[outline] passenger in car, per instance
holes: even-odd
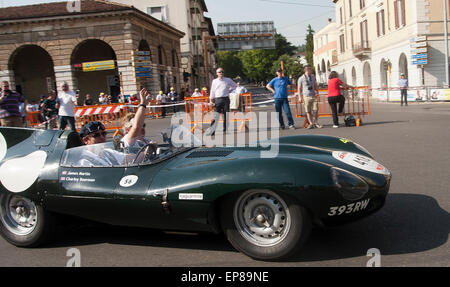
[[[120,140],[125,148],[131,147],[134,148],[141,148],[146,145],[153,142],[145,136],[145,112],[150,96],[146,89],[142,89],[139,94],[140,99],[140,103],[137,109],[136,113],[131,113],[125,116],[124,121],[123,129],[125,136]]]

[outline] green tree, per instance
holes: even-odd
[[[308,25],[307,32],[305,48],[306,56],[307,63],[312,66],[314,66],[313,60],[314,46],[313,36],[315,31],[312,29],[311,25]]]
[[[238,56],[238,52],[226,51],[222,51],[218,52],[218,66],[223,68],[225,71],[227,77],[233,78],[240,77],[244,77],[245,75],[243,69],[243,65],[241,60]]]
[[[275,49],[278,57],[279,57],[285,54],[291,56],[295,54],[297,50],[297,47],[292,45],[283,35],[276,33],[275,36]]]
[[[243,66],[244,73],[247,79],[258,82],[267,81],[272,75],[270,68],[273,62],[277,57],[274,50],[252,50],[250,51],[245,51],[239,52],[239,56],[242,62]]]
[[[286,54],[281,56],[277,59],[277,60],[273,62],[271,70],[273,75],[275,75],[276,70],[280,68],[281,66],[281,61],[283,61],[284,70],[286,76],[294,80],[294,81],[300,77],[303,73],[304,72],[304,68],[302,64],[298,63],[295,59]]]

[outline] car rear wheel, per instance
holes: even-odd
[[[35,247],[45,242],[51,234],[53,230],[53,219],[50,213],[44,210],[41,206],[37,205],[32,201],[26,198],[12,194],[0,194],[0,234],[9,242],[14,245],[21,247]]]
[[[308,212],[287,195],[267,190],[250,190],[241,194],[227,198],[223,207],[221,214],[221,220],[222,226],[227,237],[230,242],[236,249],[249,256],[255,259],[262,260],[280,260],[288,258],[298,251],[308,238],[311,228],[311,221]]]

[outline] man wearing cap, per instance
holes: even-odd
[[[216,72],[218,77],[213,80],[210,91],[210,102],[214,104],[214,118],[211,124],[211,130],[210,134],[214,135],[220,115],[223,114],[224,121],[223,126],[223,131],[226,132],[227,126],[227,113],[229,112],[230,102],[229,93],[233,90],[235,90],[237,86],[235,82],[229,78],[224,77],[224,68],[218,68]]]
[[[157,104],[162,106],[162,117],[164,118],[166,115],[166,108],[164,106],[166,105],[167,101],[167,95],[162,92],[164,91],[160,90],[156,98],[157,102]]]
[[[405,74],[401,73],[399,81],[398,82],[399,87],[400,85],[401,95],[401,106],[403,106],[403,102],[405,102],[405,105],[408,106],[407,97],[408,84],[408,80],[406,79]]]
[[[169,98],[173,108],[173,113],[176,113],[177,111],[177,106],[175,104],[177,103],[178,99],[178,95],[174,88],[175,87],[171,87],[169,92],[168,97]]]
[[[135,154],[128,154],[117,151],[113,149],[102,146],[99,147],[94,145],[105,143],[107,134],[104,125],[100,122],[94,121],[84,125],[80,131],[80,136],[83,144],[87,146],[81,153],[77,166],[82,166],[86,167],[93,166],[111,166],[124,165],[132,163],[136,156]],[[143,160],[145,153],[141,153],[136,162],[139,162]]]
[[[288,93],[287,86],[292,84],[290,80],[287,77],[283,76],[283,72],[282,69],[278,69],[276,73],[277,73],[277,77],[273,79],[267,84],[266,88],[274,94],[274,99],[276,112],[278,113],[279,119],[280,128],[283,129],[285,128],[282,112],[283,108],[288,119],[289,129],[295,129],[294,122],[290,109],[288,98]]]

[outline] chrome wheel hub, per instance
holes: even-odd
[[[282,241],[285,237],[290,226],[290,222],[289,211],[286,204],[276,193],[269,191],[254,191],[245,193],[237,200],[234,211],[234,219],[239,231],[244,238],[256,245],[261,246],[272,246]]]
[[[22,197],[13,195],[7,195],[5,196],[1,196],[0,205],[0,218],[4,226],[12,233],[16,235],[21,235],[21,236],[30,234],[35,228],[37,223],[37,210],[35,205],[32,201]]]

